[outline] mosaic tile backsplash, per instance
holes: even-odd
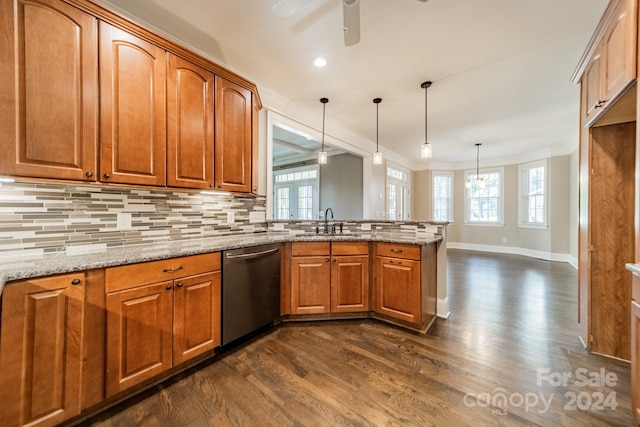
[[[265,222],[266,198],[224,193],[203,193],[195,191],[174,191],[167,189],[134,189],[94,185],[17,182],[8,183],[2,182],[0,186],[0,258],[6,259],[18,255],[38,255],[50,252],[77,250],[81,251],[84,245],[100,244],[110,247],[151,243],[170,240],[181,240],[238,234],[266,232],[268,227]]]

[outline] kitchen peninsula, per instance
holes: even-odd
[[[114,247],[82,245],[80,252],[69,247],[40,256],[27,253],[23,259],[14,252],[11,261],[0,266],[0,282],[3,300],[0,329],[0,395],[16,405],[5,405],[0,416],[3,425],[44,422],[54,416],[57,423],[89,415],[114,402],[122,400],[204,359],[215,355],[220,347],[220,312],[221,250],[277,243],[282,249],[281,317],[274,322],[285,321],[372,317],[424,333],[436,318],[436,285],[440,264],[446,262],[445,224],[343,221],[343,233],[315,233],[315,223],[267,223],[263,232],[178,240]],[[300,289],[294,292],[295,260],[301,258],[297,251],[313,250],[303,268],[313,264],[315,254],[320,256],[320,269],[328,268],[331,284],[322,292],[327,297],[333,291],[343,299],[342,308],[315,309],[313,315],[293,311],[299,305]],[[178,350],[178,343],[194,341],[192,335],[202,335],[201,330],[184,332],[184,324],[190,324],[189,314],[212,319],[211,326],[204,322],[203,328],[210,332],[186,349]],[[33,399],[20,372],[27,372],[32,384],[54,384],[41,397],[45,400]],[[346,289],[354,284],[361,290],[362,304],[353,309],[353,293]],[[165,356],[166,345],[155,345],[154,340],[167,334],[174,355]],[[173,313],[174,323],[165,324],[164,316],[141,317],[150,310],[154,313]],[[201,303],[190,307],[180,292],[191,292]],[[121,329],[126,315],[145,325]],[[18,414],[30,402],[28,421]],[[145,343],[145,351],[126,351],[140,345],[137,341]],[[65,390],[64,401],[56,398],[58,390]],[[125,356],[125,364],[112,364]],[[38,413],[34,404],[47,408]],[[15,399],[15,389],[21,390],[19,399]],[[355,277],[365,277],[367,281],[357,281]],[[318,246],[327,252],[316,253]],[[174,307],[166,311],[163,304]],[[322,280],[311,283],[322,286]],[[171,293],[173,298],[162,302]],[[144,309],[136,311],[136,304]]]

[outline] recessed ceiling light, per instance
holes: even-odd
[[[321,57],[316,57],[312,59],[312,62],[314,66],[319,68],[323,67],[327,65],[327,62],[325,58]]]

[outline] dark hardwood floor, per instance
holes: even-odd
[[[149,390],[82,423],[87,426],[342,426],[495,426],[634,426],[630,400],[630,364],[585,352],[578,341],[576,272],[570,265],[517,256],[450,250],[448,265],[448,291],[451,315],[448,320],[440,319],[426,335],[419,335],[372,320],[359,320],[285,324]]]

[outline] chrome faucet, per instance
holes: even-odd
[[[334,218],[334,214],[332,208],[328,207],[325,211],[324,231],[324,233],[328,233],[329,232],[328,225],[328,213],[331,212],[331,217],[332,221]]]

